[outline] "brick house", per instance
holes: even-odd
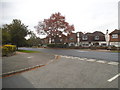
[[[41,44],[48,44],[49,42],[49,38],[47,37],[42,39],[41,40]]]
[[[79,35],[79,45],[85,47],[89,47],[93,45],[97,46],[102,45],[106,45],[105,35],[101,32],[100,31],[96,31],[92,33],[85,33],[84,35],[82,32],[80,37]]]
[[[67,36],[61,33],[58,33],[60,34],[56,36],[50,35],[43,39],[43,43],[46,44],[52,44],[50,43],[56,44],[54,43],[68,44],[70,46],[81,46],[88,47],[92,45],[106,45],[105,35],[101,32],[100,31],[96,31],[92,33],[87,33],[83,34],[82,32],[72,33],[68,34]]]
[[[55,44],[55,43],[59,44],[63,44],[67,43],[67,36],[61,33],[63,32],[60,31],[55,34],[57,35],[50,34],[52,35],[49,35],[45,38],[44,38],[41,40],[43,44]]]
[[[113,31],[109,34],[110,36],[109,44],[113,46],[120,47],[120,30],[115,29],[114,31]]]
[[[86,47],[92,46],[91,45],[91,43],[93,38],[92,33],[86,33],[82,35],[81,40],[81,46]]]
[[[67,42],[69,46],[76,46],[77,42],[77,33],[72,33],[68,34],[67,38]]]
[[[51,35],[50,35],[40,41],[42,41],[42,44],[56,44],[54,43],[63,44],[68,44],[70,46],[75,46],[77,42],[77,33],[72,33],[68,35],[67,36],[61,33],[60,34],[55,36]]]
[[[57,35],[54,37],[55,36],[50,36],[49,39],[49,44],[53,43],[53,44],[57,43],[62,44],[66,44],[67,42],[67,36],[63,35],[65,34],[59,34],[61,35]]]
[[[104,46],[105,45],[106,47],[106,43],[105,34],[103,34],[103,33],[99,31],[95,31],[94,33],[93,31],[93,39],[92,43],[93,45],[97,45]]]

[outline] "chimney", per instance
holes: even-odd
[[[106,36],[108,33],[108,28],[106,31]]]

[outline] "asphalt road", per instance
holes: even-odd
[[[43,67],[33,70],[19,74],[9,77],[7,77],[3,78],[3,88],[118,88],[118,78],[116,78],[111,81],[108,81],[116,75],[118,74],[118,66],[116,65],[111,65],[103,63],[94,62],[90,62],[85,60],[73,59],[62,58],[64,57],[61,58]],[[117,89],[112,89],[115,90]]]
[[[107,52],[93,51],[80,50],[72,49],[66,49],[68,50],[62,49],[54,49],[40,48],[18,48],[21,49],[28,50],[39,51],[52,54],[64,55],[71,56],[79,57],[91,59],[95,59],[100,60],[98,59],[102,60],[117,61],[118,61],[118,57],[120,54],[120,53]]]

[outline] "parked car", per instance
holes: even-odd
[[[46,45],[42,45],[43,48],[46,48],[48,46]]]

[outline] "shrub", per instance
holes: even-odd
[[[9,56],[14,54],[16,50],[16,46],[14,45],[6,45],[2,46],[2,56]]]
[[[90,49],[94,50],[99,49],[107,49],[107,46],[91,46]]]
[[[116,47],[111,45],[110,47],[109,45],[107,49],[110,50],[116,50],[118,48]]]
[[[65,44],[48,44],[47,46],[51,48],[65,48],[69,45]]]
[[[55,46],[55,44],[48,44],[47,46],[51,48],[54,48]]]

